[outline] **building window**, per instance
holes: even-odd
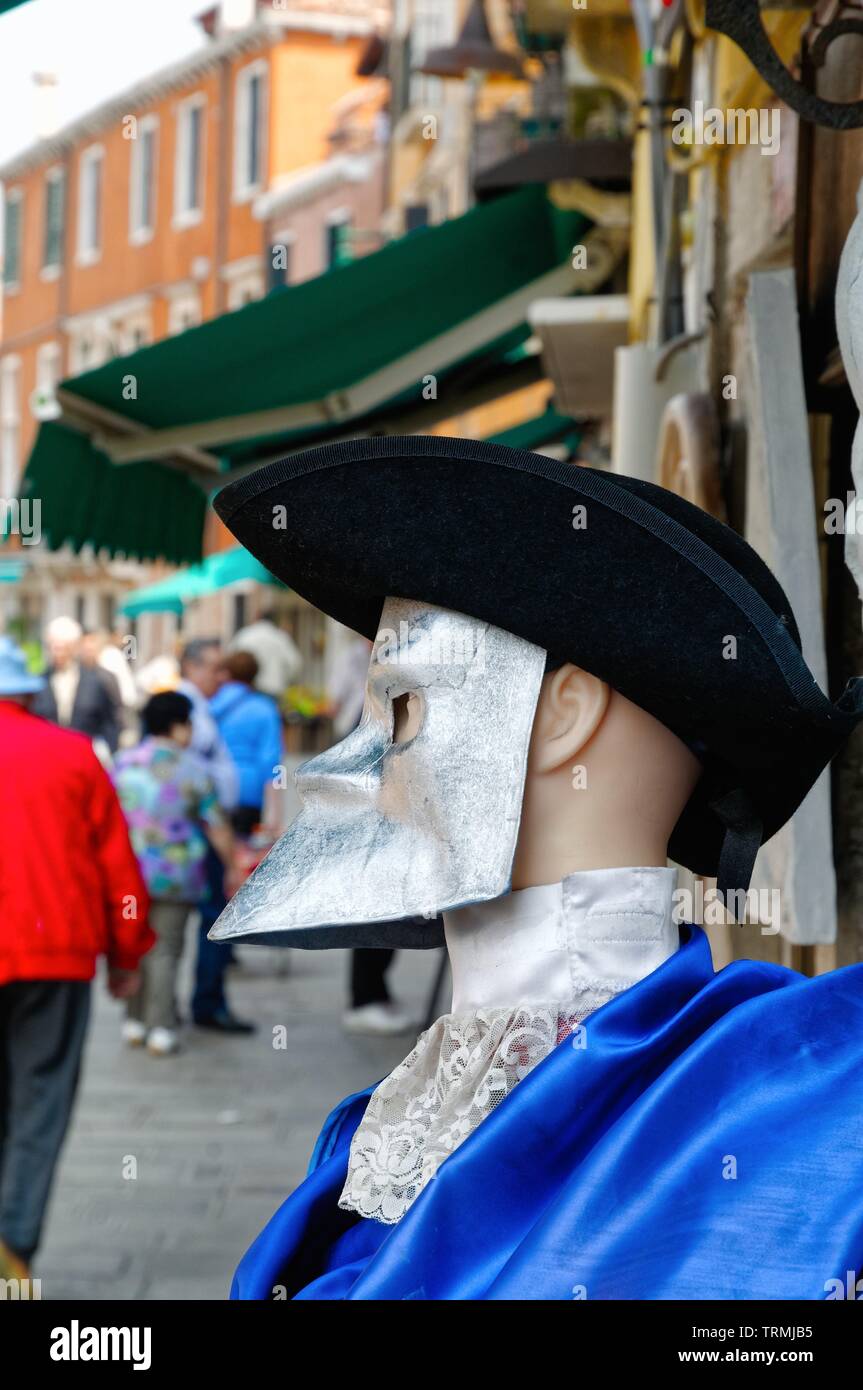
[[[200,297],[197,290],[189,290],[188,292],[173,295],[169,301],[168,310],[168,335],[175,335],[200,324],[202,320]]]
[[[189,225],[200,220],[203,204],[203,146],[205,99],[203,94],[196,94],[179,105],[177,119],[177,136],[174,177],[174,221],[177,226]]]
[[[257,61],[241,69],[237,75],[235,93],[234,134],[234,197],[239,200],[249,198],[262,187],[264,180],[264,152],[266,109],[266,84],[267,66],[265,61]]]
[[[42,343],[36,350],[36,387],[30,398],[30,410],[36,420],[45,420],[56,419],[61,412],[56,397],[56,388],[62,376],[62,347],[56,340]]]
[[[82,152],[79,165],[77,233],[77,256],[79,264],[86,265],[98,261],[101,250],[102,187],[104,152],[100,146],[92,146]]]
[[[83,372],[97,364],[94,360],[95,345],[92,337],[84,332],[73,336],[70,343],[70,370],[73,375]]]
[[[59,271],[63,261],[65,230],[65,201],[66,187],[65,172],[60,166],[47,171],[44,184],[44,214],[42,270],[49,273]]]
[[[143,117],[138,123],[136,138],[131,143],[130,212],[130,240],[134,245],[149,240],[153,234],[155,226],[157,136],[158,128],[158,118],[152,115]]]
[[[227,309],[231,311],[241,308],[261,298],[263,293],[263,276],[260,270],[256,270],[243,275],[239,275],[230,279],[227,289],[226,300]]]
[[[351,259],[350,244],[351,216],[345,212],[339,212],[328,216],[325,232],[325,267],[328,269],[345,264]]]
[[[10,499],[17,494],[20,472],[21,421],[21,383],[20,360],[17,356],[9,355],[0,359],[0,498]]]
[[[23,221],[23,192],[19,189],[12,189],[6,195],[4,206],[4,228],[3,285],[7,292],[15,290],[20,286],[21,278],[22,239]]]
[[[148,345],[151,339],[149,316],[133,318],[120,326],[117,341],[117,347],[120,355],[132,353]]]

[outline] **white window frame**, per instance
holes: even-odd
[[[35,390],[30,398],[30,411],[34,418],[38,420],[57,417],[46,415],[44,409],[37,408],[37,398],[56,400],[56,388],[62,378],[62,365],[63,351],[62,344],[56,340],[49,340],[36,347],[36,381]],[[58,416],[60,412],[59,406],[55,408]]]
[[[122,356],[138,351],[152,343],[153,339],[151,308],[146,306],[120,314],[110,319],[110,336],[117,349],[117,355]]]
[[[45,281],[56,280],[61,273],[64,257],[66,234],[66,218],[68,203],[68,190],[66,186],[66,169],[63,164],[50,166],[45,172],[43,183],[43,241],[41,252],[40,278]],[[48,212],[49,201],[48,194],[49,184],[58,184],[64,185],[63,200],[63,219],[61,228],[59,260],[48,263],[43,260],[47,248]]]
[[[267,144],[269,99],[268,84],[269,65],[266,59],[256,59],[237,71],[234,87],[233,175],[233,202],[247,202],[263,189],[266,182]],[[250,83],[254,77],[261,77],[261,98],[259,112],[259,158],[260,166],[257,180],[251,179],[247,163],[249,123],[248,94]]]
[[[36,352],[36,384],[39,389],[54,389],[61,378],[62,346],[58,340],[49,340],[39,345]]]
[[[200,291],[194,286],[171,294],[169,298],[167,326],[169,336],[174,336],[200,324],[203,320],[202,308]],[[188,317],[192,322],[184,321]]]
[[[179,102],[176,109],[173,205],[173,225],[177,230],[201,223],[204,209],[206,176],[206,121],[207,99],[205,92],[196,92]],[[187,167],[191,147],[189,137],[194,109],[201,111],[198,170],[197,207],[185,206],[184,201],[189,182]]]
[[[80,329],[70,334],[69,343],[69,370],[71,375],[77,375],[94,369],[106,362],[111,354],[106,350],[103,335],[93,326]]]
[[[94,144],[84,149],[79,157],[77,189],[76,263],[82,267],[92,265],[101,260],[102,248],[102,226],[104,214],[104,177],[105,149],[101,144]],[[99,196],[95,219],[91,219],[85,200],[88,168],[95,163],[99,168]],[[93,238],[90,242],[85,234],[92,230]],[[87,225],[92,221],[92,226]]]
[[[21,397],[22,386],[21,359],[17,354],[8,354],[0,358],[0,497],[9,500],[17,494],[21,472],[21,418],[22,414]]]
[[[136,138],[130,142],[129,227],[129,243],[134,246],[145,244],[154,237],[157,218],[158,161],[159,155],[159,117],[151,112],[138,120]],[[145,168],[144,160],[145,138],[148,134],[152,137],[153,159],[150,173],[151,181],[151,202],[149,223],[145,224],[143,218],[145,195],[142,179]]]
[[[228,311],[239,309],[264,297],[266,290],[266,276],[265,269],[259,257],[246,257],[223,268],[222,275],[226,282],[225,302]]]
[[[3,276],[0,280],[0,293],[7,295],[18,293],[21,287],[23,271],[24,236],[24,217],[25,213],[24,198],[24,191],[21,186],[5,189],[3,199]],[[6,258],[8,235],[6,212],[7,205],[14,202],[19,207],[18,222],[18,274],[16,280],[7,283],[5,278],[6,272]]]

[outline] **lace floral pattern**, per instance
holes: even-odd
[[[420,1037],[413,1051],[376,1089],[352,1141],[346,1182],[338,1206],[390,1225],[398,1222],[447,1158],[507,1096],[521,1080],[615,990],[605,990],[605,997],[568,1006],[523,1004],[512,1009],[492,1009],[444,1016]]]

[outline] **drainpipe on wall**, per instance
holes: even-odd
[[[222,272],[226,262],[227,235],[230,206],[231,134],[230,108],[231,86],[230,60],[226,57],[222,57],[219,68],[219,126],[217,144],[217,189],[214,268],[214,316],[224,313],[226,298],[226,287]]]

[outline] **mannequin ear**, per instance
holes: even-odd
[[[610,688],[606,683],[570,663],[566,663],[545,678],[535,716],[530,755],[530,763],[534,771],[541,773],[551,772],[570,760],[587,744],[602,722],[609,704]]]

